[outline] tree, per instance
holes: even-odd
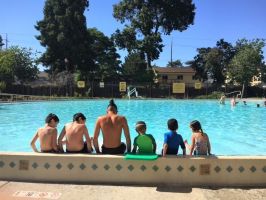
[[[193,24],[195,12],[194,13],[195,7],[191,0],[156,0],[152,1],[148,0],[137,0],[133,1],[129,0],[123,0],[114,6],[114,12],[113,14],[116,19],[122,23],[130,22],[126,26],[125,30],[121,32],[119,31],[116,32],[117,36],[113,36],[119,41],[115,43],[121,48],[126,48],[131,54],[131,50],[135,48],[139,52],[144,53],[146,62],[149,69],[151,66],[151,61],[157,59],[162,51],[163,46],[161,37],[161,33],[168,35],[174,30],[183,31],[187,29],[190,24]],[[134,37],[131,33],[135,33],[135,40],[129,40]]]
[[[106,36],[101,32],[95,28],[91,28],[93,29],[88,29],[89,36],[93,42],[92,43],[91,47],[94,53],[95,67],[95,68],[97,72],[96,76],[97,76],[102,80],[117,80],[118,76],[118,71],[120,71],[120,62],[119,58],[120,58],[119,54],[117,54],[116,49],[112,40]]]
[[[172,61],[168,62],[167,67],[176,67],[174,68],[179,67],[183,67],[183,66],[182,62],[178,59],[176,60],[172,62],[170,62]]]
[[[248,85],[250,82],[253,76],[258,76],[264,71],[263,54],[262,48],[266,45],[265,44],[264,40],[257,39],[255,40],[249,41],[245,39],[244,39],[237,41],[236,47],[236,54],[230,62],[228,70],[230,79],[234,82],[239,84]]]
[[[261,79],[263,83],[266,83],[266,66],[265,62],[264,62],[261,69]]]
[[[205,60],[206,55],[210,52],[211,48],[199,48],[197,49],[198,53],[194,58],[194,60],[187,62],[188,65],[192,65],[190,66],[196,71],[195,76],[198,79],[204,81],[208,79],[208,71],[206,67],[205,68],[206,62],[206,58]]]
[[[3,40],[1,34],[0,37],[0,49],[1,51],[3,44],[4,46]]]
[[[19,81],[23,83],[31,81],[36,79],[38,70],[35,60],[33,57],[33,53],[32,53],[31,49],[21,48],[14,46],[16,47],[12,47],[7,50],[3,51],[0,52],[0,75],[1,81],[3,81],[6,83],[11,83],[15,80]]]
[[[84,15],[84,10],[89,7],[89,2],[86,0],[48,0],[45,2],[44,13],[44,20],[38,21],[35,27],[39,32],[40,30],[40,35],[36,37],[40,42],[42,46],[46,47],[46,52],[41,56],[40,61],[52,71],[58,71],[58,72],[66,70],[72,72],[76,69],[78,69],[85,72],[94,70],[93,54],[90,50],[90,40],[88,39],[88,35],[86,25],[86,19]]]
[[[222,39],[218,41],[217,40],[216,46],[211,48],[210,47],[206,48],[201,48],[197,49],[198,53],[198,55],[194,57],[194,61],[190,62],[191,66],[196,70],[196,77],[202,80],[207,80],[208,77],[212,78],[214,82],[214,83],[219,85],[223,84],[226,77],[226,72],[229,64],[235,53],[235,50],[233,46],[229,43]]]
[[[152,82],[154,77],[154,74],[152,70],[146,70],[145,65],[146,67],[146,63],[143,55],[140,54],[142,53],[130,53],[125,59],[125,61],[123,65],[122,66],[122,72],[127,81],[132,82],[132,81],[137,82]]]

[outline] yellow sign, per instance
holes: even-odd
[[[127,88],[126,90],[126,82],[120,82],[119,85],[119,91],[122,92],[126,92]]]
[[[173,83],[173,93],[185,93],[185,83]]]
[[[202,87],[201,83],[199,82],[197,83],[195,83],[195,89],[201,89]]]
[[[85,88],[85,81],[77,81],[77,87],[80,88]]]

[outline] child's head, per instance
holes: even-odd
[[[203,132],[201,126],[200,122],[196,120],[192,121],[190,124],[190,128],[191,128],[193,132]]]
[[[140,134],[144,134],[146,131],[146,123],[143,121],[139,121],[136,123],[135,130]]]
[[[169,119],[167,125],[168,123],[168,129],[172,131],[176,131],[178,128],[178,123],[176,119],[172,118],[173,119]]]
[[[58,116],[52,113],[48,114],[48,115],[45,120],[45,124],[46,123],[53,127],[56,127],[59,122],[59,118],[57,117]]]
[[[77,113],[73,115],[73,123],[75,121],[79,123],[85,123],[86,118],[83,113]]]

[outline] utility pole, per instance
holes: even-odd
[[[6,37],[5,41],[6,45],[6,51],[8,47],[8,41],[9,43],[8,38],[8,34],[6,32]]]
[[[171,58],[170,56],[171,67],[173,67],[172,62],[173,64],[172,59],[172,52],[173,42],[173,38],[171,38]]]

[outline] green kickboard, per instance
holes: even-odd
[[[142,154],[126,154],[124,157],[125,160],[154,160],[158,159],[158,155],[156,154],[144,154],[146,155]]]

